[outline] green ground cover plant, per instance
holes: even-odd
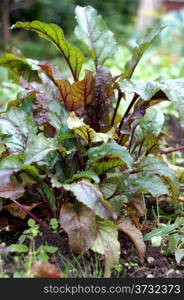
[[[165,155],[184,149],[184,146],[172,148],[167,144],[162,130],[164,123],[164,116],[159,104],[164,101],[172,102],[178,110],[182,126],[184,123],[184,79],[159,78],[148,82],[137,83],[130,80],[142,56],[164,27],[159,24],[148,30],[144,38],[138,42],[130,60],[126,64],[121,74],[113,76],[104,63],[116,53],[117,45],[114,35],[107,27],[101,17],[94,8],[77,6],[75,12],[77,24],[75,31],[76,38],[81,42],[81,50],[67,41],[61,28],[54,24],[48,24],[40,21],[24,22],[17,22],[12,29],[23,29],[33,31],[56,47],[65,60],[70,72],[69,78],[64,78],[62,71],[46,62],[38,61],[26,58],[18,50],[8,51],[0,59],[0,65],[7,68],[13,81],[21,88],[15,100],[0,101],[0,194],[2,206],[7,198],[37,222],[41,226],[47,228],[50,220],[54,218],[58,220],[59,225],[68,235],[70,249],[77,254],[83,254],[90,249],[104,256],[104,276],[109,277],[114,266],[118,265],[121,250],[118,235],[119,230],[128,235],[136,247],[140,261],[144,261],[146,249],[141,227],[141,218],[146,215],[145,198],[150,197],[157,202],[162,199],[180,200],[180,186],[183,182],[183,169],[172,165]],[[34,187],[41,196],[48,212],[47,219],[40,219],[18,200],[30,186]],[[90,60],[91,69],[85,69]]]

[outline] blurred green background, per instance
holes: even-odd
[[[184,76],[184,0],[92,0],[0,0],[1,3],[0,8],[1,17],[0,22],[1,35],[0,44],[0,53],[12,47],[16,47],[20,49],[25,56],[31,58],[39,60],[47,60],[62,67],[62,59],[55,48],[45,40],[38,38],[36,34],[22,30],[10,30],[9,27],[18,21],[31,21],[36,19],[42,21],[55,23],[62,27],[66,38],[74,44],[78,46],[73,31],[76,24],[74,16],[75,5],[79,5],[83,6],[90,5],[97,9],[107,24],[110,30],[114,32],[119,45],[119,50],[113,59],[106,62],[107,66],[111,68],[112,72],[116,75],[123,71],[123,68],[126,62],[131,55],[132,49],[136,44],[137,38],[141,37],[147,27],[155,22],[163,22],[167,24],[167,28],[162,33],[153,46],[149,49],[136,70],[133,78],[137,80],[152,79],[162,76],[175,78]]]

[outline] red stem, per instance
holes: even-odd
[[[177,147],[166,151],[163,151],[159,154],[167,154],[178,151],[184,150],[184,146],[179,146],[181,147]]]
[[[42,222],[33,214],[27,209],[17,201],[12,199],[11,199],[15,204],[29,215],[36,221],[39,225],[48,229],[47,225]]]

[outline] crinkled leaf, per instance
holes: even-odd
[[[73,204],[68,203],[68,204],[62,206],[60,212],[59,222],[61,226],[67,233],[69,238],[69,242],[70,248],[73,251],[77,253],[83,253],[93,246],[97,234],[96,225],[96,220],[95,215],[92,211],[91,209],[81,203],[77,209],[74,208]]]
[[[85,123],[89,124],[95,131],[100,132],[104,132],[106,133],[111,128],[110,123],[110,115],[112,111],[113,107],[112,108],[113,99],[115,95],[113,88],[113,82],[111,73],[106,67],[99,65],[97,67],[95,79],[94,90],[94,98],[93,100],[90,104],[86,106],[84,111],[82,115],[84,118]]]
[[[138,192],[136,191],[142,192],[140,191],[145,192],[145,191],[150,193],[155,197],[160,196],[165,194],[169,194],[168,188],[167,187],[164,183],[158,176],[149,174],[135,173],[137,174],[132,174],[127,178],[126,182],[126,186],[133,192]]]
[[[106,58],[113,56],[117,50],[117,45],[115,40],[114,35],[107,27],[105,23],[102,19],[100,15],[98,15],[96,10],[90,6],[83,7],[77,6],[75,10],[76,18],[78,25],[75,29],[75,33],[76,37],[86,45],[93,59],[97,65],[103,63]]]
[[[56,151],[58,148],[62,153],[62,151],[65,152],[65,149],[63,148],[59,148],[58,144],[57,144],[55,139],[51,138],[47,138],[42,134],[44,133],[41,133],[34,137],[34,138],[31,143],[27,146],[25,153],[25,164],[30,164],[33,162],[35,162],[42,161],[46,156],[49,152]]]
[[[145,136],[150,133],[157,137],[160,133],[162,129],[164,122],[164,115],[162,111],[158,109],[152,108],[150,109],[148,109],[144,117],[140,120],[139,125],[139,126],[136,131],[136,135],[141,139],[144,139]]]
[[[174,103],[179,113],[180,118],[182,126],[184,126],[184,81],[181,77],[181,79],[173,79],[161,78],[152,82],[134,84],[128,80],[124,80],[121,82],[121,86],[122,90],[126,93],[131,93],[131,94],[135,93],[140,96],[142,100],[147,101],[149,101],[147,107],[149,107],[153,105],[162,101],[168,100]]]
[[[104,199],[102,194],[94,184],[92,184],[86,180],[83,180],[77,183],[67,184],[63,184],[64,189],[72,192],[75,196],[79,202],[81,202],[90,208],[97,215],[105,219],[107,219],[111,218],[116,219],[116,214],[112,206],[109,202]]]
[[[88,104],[93,100],[94,90],[94,79],[92,71],[86,70],[84,79],[80,81],[77,81],[72,84],[71,85],[69,81],[60,80],[56,80],[57,86],[61,94],[61,98],[64,103],[66,108],[70,111],[74,111],[81,108],[85,107]]]
[[[154,40],[165,27],[165,26],[159,24],[159,23],[154,26],[148,29],[144,38],[136,43],[138,44],[136,48],[134,49],[133,54],[131,58],[127,63],[125,66],[125,69],[122,75],[123,80],[124,79],[127,78],[128,80],[132,76],[135,69],[141,58],[144,53]]]
[[[140,164],[140,166],[143,170],[144,171],[149,172],[149,174],[157,174],[164,178],[164,180],[169,186],[172,192],[174,199],[178,199],[177,198],[179,194],[179,185],[175,172],[163,161],[159,159],[152,157],[147,157],[143,158]]]
[[[170,101],[174,103],[178,111],[182,127],[183,125],[184,127],[184,79],[180,78],[182,79],[163,79],[159,80],[159,86],[161,91],[163,91]]]
[[[87,152],[87,154],[91,162],[96,162],[100,159],[111,156],[111,157],[118,158],[123,162],[129,167],[131,167],[133,160],[126,148],[119,145],[114,141],[100,145],[100,146],[90,148]]]
[[[92,171],[82,171],[84,172],[77,173],[72,176],[72,178],[66,180],[65,183],[67,184],[77,180],[78,179],[85,178],[93,180],[95,183],[99,183],[100,181],[100,180],[96,173]]]
[[[0,141],[5,144],[8,149],[10,153],[19,153],[24,152],[25,148],[26,148],[27,144],[31,142],[33,138],[37,131],[36,125],[35,124],[30,117],[28,117],[25,113],[25,112],[18,108],[11,108],[9,111],[0,115]]]
[[[118,221],[118,230],[123,232],[130,237],[130,238],[134,244],[138,252],[139,258],[141,262],[144,262],[144,259],[146,248],[141,231],[136,228],[131,222],[130,218],[126,217],[122,218]]]
[[[18,155],[12,154],[6,157],[1,160],[0,161],[0,171],[7,170],[16,170],[14,171],[21,169],[22,166],[24,161],[24,156],[22,155]]]
[[[12,27],[15,28],[20,28],[33,31],[43,38],[51,42],[58,49],[65,59],[68,64],[69,67],[75,80],[77,80],[79,76],[80,71],[85,59],[81,51],[65,40],[64,36],[63,31],[58,25],[54,24],[49,24],[39,21],[34,20],[36,21],[28,22],[18,22]]]
[[[105,173],[110,170],[116,167],[124,166],[124,162],[121,160],[115,157],[111,156],[108,156],[91,163],[90,164],[90,169],[92,169],[96,172],[95,173],[99,175]]]
[[[118,239],[118,233],[117,226],[110,222],[109,221],[99,220],[97,223],[97,237],[93,246],[91,249],[96,252],[105,256],[105,268],[104,277],[110,277],[112,268],[117,264],[119,264],[120,252],[120,245]]]

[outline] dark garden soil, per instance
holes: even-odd
[[[139,278],[143,277],[152,278],[169,278],[184,277],[184,264],[180,263],[178,266],[175,261],[174,257],[164,254],[164,250],[159,247],[152,247],[150,242],[146,242],[146,257],[144,262],[142,265],[138,258],[136,249],[128,237],[124,234],[120,232],[119,238],[121,246],[121,254],[120,263],[122,266],[122,271],[118,273],[116,272],[112,272],[112,277],[120,277]],[[45,244],[58,247],[60,254],[53,257],[50,262],[56,264],[61,271],[65,268],[66,260],[70,260],[73,258],[73,254],[69,251],[67,235],[63,232],[57,234],[45,229],[40,229],[41,234],[35,239],[36,249],[41,245]],[[13,217],[6,212],[0,212],[0,218],[8,218],[9,224],[12,226],[10,231],[0,231],[0,241],[5,243],[7,246],[18,241],[19,237],[26,228],[27,219],[21,220]],[[75,266],[79,269],[79,274],[82,268],[82,276],[88,277],[90,265],[95,258],[94,252],[90,251],[83,256],[79,266]],[[155,226],[155,221],[151,212],[156,202],[152,201],[152,202],[147,203],[148,211],[148,216],[150,216],[146,221],[146,231],[150,230],[150,228]],[[4,267],[10,275],[16,271],[13,260],[11,256],[5,262]],[[174,212],[174,208],[166,202],[161,202],[160,206],[164,213],[171,214]],[[103,259],[99,258],[100,263],[99,267],[103,268]],[[73,277],[72,270],[71,272],[71,277]],[[61,256],[66,259],[61,259]],[[36,208],[38,213],[38,207]]]

